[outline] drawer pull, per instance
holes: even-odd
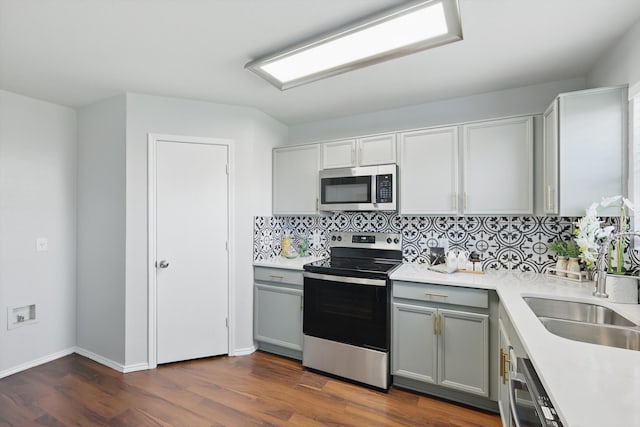
[[[439,294],[429,293],[425,293],[426,296],[435,297],[447,298],[449,296],[447,295]]]
[[[285,278],[283,276],[275,275],[271,275],[269,276],[273,279],[282,280]]]

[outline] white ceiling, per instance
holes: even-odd
[[[243,68],[249,60],[378,11],[404,2],[399,0],[28,0],[0,0],[0,88],[76,108],[126,91],[205,100],[220,103],[254,106],[286,124],[293,124],[408,105],[586,75],[598,57],[640,18],[640,0],[459,0],[464,36],[462,41],[281,92]]]

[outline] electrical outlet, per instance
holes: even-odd
[[[37,252],[41,252],[48,251],[48,239],[43,237],[36,239],[36,250]]]

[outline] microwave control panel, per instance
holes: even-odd
[[[385,174],[383,175],[376,175],[376,203],[392,203],[393,199],[393,178],[391,174]]]

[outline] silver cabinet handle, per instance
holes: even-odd
[[[161,260],[157,265],[157,267],[164,269],[168,267],[169,265],[169,263],[165,260]]]

